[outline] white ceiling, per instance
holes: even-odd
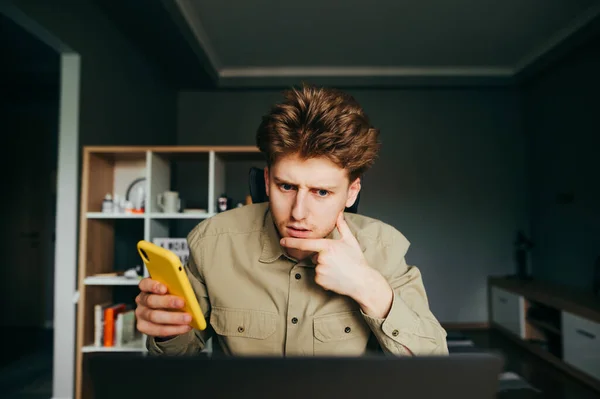
[[[219,76],[219,86],[281,84],[284,80],[331,78],[360,83],[391,83],[405,81],[478,79],[506,81],[529,66],[600,16],[600,0],[429,0],[413,1],[373,0],[302,0],[298,1],[270,0],[174,0],[198,43]]]

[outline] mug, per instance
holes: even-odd
[[[157,204],[160,209],[165,213],[177,213],[180,211],[181,203],[178,192],[172,191],[166,191],[157,195]]]

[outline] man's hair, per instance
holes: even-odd
[[[274,105],[268,114],[264,115],[256,135],[257,146],[266,156],[267,165],[271,165],[284,155],[296,154],[305,159],[320,157],[325,157],[337,165],[347,170],[351,182],[365,173],[374,163],[380,147],[378,140],[379,130],[371,126],[367,116],[359,104],[351,95],[335,89],[317,87],[303,84],[301,88],[293,88],[284,92],[284,100]]]

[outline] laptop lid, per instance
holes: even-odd
[[[159,398],[163,399],[186,398],[286,398],[311,399],[393,397],[404,398],[435,398],[446,397],[466,399],[495,399],[498,387],[498,378],[504,362],[500,356],[484,353],[451,355],[444,357],[402,357],[380,356],[319,358],[315,357],[280,358],[242,357],[176,356],[154,356],[146,354],[91,353],[86,355],[95,399],[136,398]]]

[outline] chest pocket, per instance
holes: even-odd
[[[267,355],[275,353],[277,348],[276,339],[277,320],[278,316],[276,313],[258,310],[226,308],[222,307],[213,307],[211,310],[210,323],[218,337],[221,346],[226,353],[236,355]]]
[[[361,355],[366,351],[367,345],[371,331],[359,311],[350,311],[323,316],[315,317],[313,322],[314,332],[314,355]]]

